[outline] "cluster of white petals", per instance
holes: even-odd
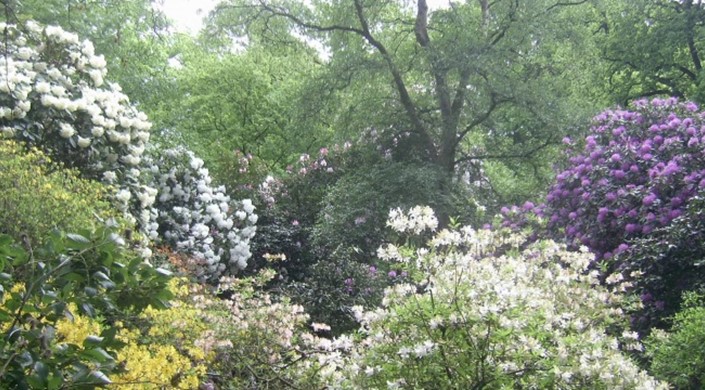
[[[343,383],[347,386],[361,388],[424,388],[432,385],[441,388],[479,388],[491,377],[493,388],[586,388],[657,389],[669,387],[646,375],[619,347],[640,345],[635,333],[609,334],[607,330],[622,327],[625,318],[620,307],[626,304],[621,295],[601,286],[596,273],[588,270],[592,255],[586,251],[573,252],[550,240],[526,245],[523,239],[506,232],[476,231],[469,228],[439,231],[423,248],[386,246],[379,252],[388,259],[402,261],[415,283],[390,287],[386,291],[382,307],[368,312],[357,306],[352,312],[361,324],[361,338],[346,359]],[[388,224],[398,230],[416,233],[432,219],[421,208],[406,215],[394,210]],[[609,280],[614,285],[624,283],[620,280]]]
[[[140,166],[150,135],[151,124],[145,114],[136,109],[118,85],[104,82],[107,71],[104,57],[95,54],[93,44],[55,26],[41,26],[31,20],[21,26],[0,23],[5,36],[0,45],[4,54],[0,60],[0,130],[3,136],[15,138],[44,150],[54,158],[80,170],[84,176],[118,185],[115,197],[117,207],[126,213],[127,218],[143,228],[148,225],[150,200],[155,190],[140,184]]]
[[[404,213],[400,208],[390,210],[389,216],[387,224],[389,226],[394,230],[401,233],[410,232],[418,234],[426,230],[435,231],[438,226],[438,221],[432,209],[427,206],[415,206],[408,213]]]
[[[203,161],[186,148],[174,148],[163,151],[157,156],[148,156],[146,162],[153,179],[149,185],[157,189],[154,206],[157,211],[154,219],[150,225],[162,232],[162,240],[176,249],[193,257],[192,270],[198,278],[215,280],[224,273],[234,273],[245,267],[251,254],[249,244],[256,231],[257,216],[254,212],[255,208],[250,200],[233,201],[226,194],[224,186],[214,187],[208,169],[204,167]]]
[[[67,32],[56,26],[43,27],[31,21],[20,27],[0,23],[6,37],[1,44],[5,55],[0,58],[0,93],[4,97],[0,102],[0,116],[3,134],[19,138],[45,149],[51,149],[54,154],[81,165],[82,172],[99,173],[109,170],[127,170],[138,165],[150,135],[151,124],[146,115],[135,108],[117,84],[103,82],[107,72],[105,58],[95,54],[93,44],[89,41],[80,41],[76,34]]]

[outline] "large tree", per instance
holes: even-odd
[[[406,2],[389,0],[312,1],[307,5],[298,1],[276,0],[231,0],[220,3],[210,19],[230,36],[262,41],[302,40],[320,46],[328,73],[312,84],[311,102],[321,98],[339,105],[334,115],[329,116],[336,130],[348,135],[365,128],[380,132],[392,153],[436,164],[450,176],[469,165],[476,168],[481,161],[501,161],[521,169],[541,170],[537,160],[545,159],[548,150],[559,142],[573,121],[593,112],[594,108],[584,102],[576,104],[578,93],[589,87],[589,77],[584,75],[584,62],[566,42],[581,48],[587,47],[589,26],[577,22],[575,8],[587,1],[522,0],[472,1],[454,3],[447,9],[429,10],[426,0],[417,0],[413,6]]]

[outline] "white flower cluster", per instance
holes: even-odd
[[[80,161],[86,165],[79,168],[103,172],[116,169],[124,170],[139,165],[142,154],[149,139],[151,124],[144,113],[133,107],[118,85],[110,83],[105,88],[106,62],[102,55],[95,55],[93,44],[89,41],[80,41],[77,35],[67,32],[56,26],[42,27],[30,21],[21,29],[15,26],[0,23],[0,28],[6,32],[7,39],[1,43],[5,56],[0,58],[0,92],[3,96],[0,114],[2,121],[2,131],[5,135],[17,137],[41,147],[50,145],[61,154],[70,154],[73,161]]]
[[[163,232],[162,239],[180,252],[190,254],[196,262],[193,270],[199,278],[214,280],[227,271],[234,272],[245,267],[247,260],[251,255],[249,243],[256,230],[257,215],[254,213],[255,207],[249,199],[234,203],[226,194],[223,186],[213,188],[208,169],[203,166],[203,161],[185,148],[173,148],[161,152],[159,156],[154,157],[148,156],[146,161],[153,176],[153,182],[149,184],[158,189],[158,196],[153,206],[159,211],[150,225]]]
[[[0,132],[6,137],[13,137],[44,150],[54,158],[80,170],[83,175],[116,186],[114,202],[131,223],[137,223],[146,240],[158,240],[160,231],[164,232],[164,240],[180,251],[192,255],[200,262],[199,275],[205,278],[216,277],[228,269],[243,268],[250,256],[249,241],[255,233],[256,216],[251,202],[247,200],[240,203],[235,211],[223,188],[212,188],[210,178],[200,159],[185,151],[170,151],[156,160],[145,161],[144,153],[149,141],[151,124],[144,113],[137,110],[116,84],[105,83],[106,60],[95,53],[93,44],[55,26],[43,27],[31,21],[20,27],[0,23],[6,35],[1,44],[4,55],[0,59]],[[143,248],[142,253],[148,257],[150,250]],[[180,158],[182,166],[176,163]]]
[[[483,378],[493,378],[498,388],[529,387],[578,388],[664,389],[668,388],[647,375],[619,349],[620,342],[637,350],[639,343],[634,333],[625,332],[620,339],[607,334],[606,329],[624,325],[625,316],[620,308],[627,303],[622,296],[601,286],[596,273],[588,270],[592,255],[586,252],[573,252],[549,240],[525,246],[523,240],[506,236],[508,232],[477,232],[467,227],[456,230],[439,232],[424,248],[386,246],[381,253],[395,261],[405,261],[416,284],[398,285],[386,289],[382,307],[367,312],[358,307],[352,310],[361,325],[362,338],[353,349],[346,364],[352,388],[382,388],[403,382],[407,388],[421,388],[430,383],[441,383],[448,388],[466,388],[481,387]],[[390,225],[413,233],[425,224],[410,221],[433,220],[423,212],[417,211],[412,215],[391,214]],[[614,285],[623,281],[611,280]]]
[[[6,137],[14,137],[43,150],[54,158],[80,170],[84,176],[119,186],[115,196],[116,206],[127,214],[128,220],[139,223],[142,230],[146,229],[152,216],[150,209],[157,191],[140,183],[140,167],[145,149],[149,140],[151,124],[146,115],[135,108],[117,84],[105,83],[106,62],[102,55],[95,55],[93,44],[89,40],[82,41],[75,35],[55,26],[43,27],[31,20],[22,27],[0,23],[5,39],[0,43],[4,56],[0,57],[0,117],[0,132]]]
[[[438,221],[432,209],[427,206],[414,206],[408,213],[404,213],[400,208],[390,210],[387,226],[389,226],[396,231],[402,233],[407,232],[411,232],[418,234],[426,230],[435,231],[438,227]]]

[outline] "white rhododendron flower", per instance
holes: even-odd
[[[248,198],[240,202],[231,200],[227,195],[223,186],[212,187],[212,180],[207,169],[203,168],[203,161],[185,148],[173,148],[161,152],[156,156],[146,155],[146,171],[153,177],[147,188],[153,187],[157,190],[147,199],[157,212],[153,215],[153,226],[164,232],[163,240],[181,251],[192,255],[197,261],[190,266],[198,278],[214,280],[224,274],[237,272],[245,267],[251,255],[249,243],[256,231],[255,224],[257,219],[252,202]]]

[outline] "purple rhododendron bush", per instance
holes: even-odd
[[[544,204],[536,206],[528,202],[521,207],[504,208],[502,226],[516,229],[532,226],[535,234],[542,235],[541,219],[547,224],[547,235],[558,240],[565,240],[574,248],[584,245],[595,254],[595,267],[599,267],[605,278],[615,273],[634,281],[633,290],[646,306],[633,319],[635,328],[644,331],[668,324],[663,320],[678,310],[681,294],[685,291],[697,289],[701,284],[702,234],[701,200],[705,184],[705,114],[693,102],[679,102],[676,98],[662,99],[634,101],[629,109],[608,110],[596,116],[589,133],[582,143],[567,140],[568,167],[558,174]]]
[[[703,149],[705,142],[705,116],[694,103],[680,103],[674,98],[635,101],[631,110],[608,110],[597,116],[582,152],[576,153],[570,159],[570,167],[559,174],[547,197],[547,205],[551,208],[549,229],[562,229],[566,237],[574,243],[585,245],[601,259],[608,259],[629,248],[629,241],[669,225],[673,220],[682,215],[689,200],[705,187],[705,153]]]

